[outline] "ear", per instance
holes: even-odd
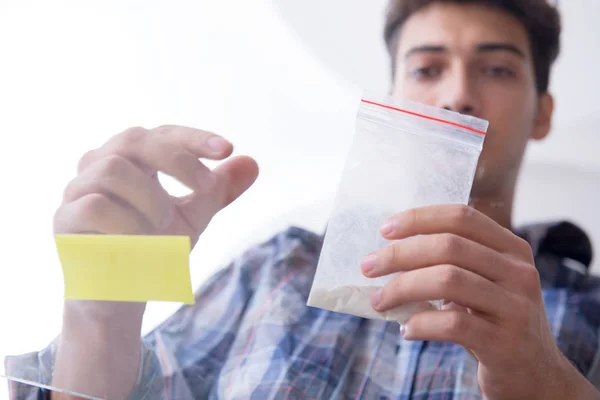
[[[545,138],[549,133],[551,128],[552,117],[554,109],[554,100],[551,94],[545,93],[539,96],[537,114],[534,123],[534,127],[531,138],[535,140],[541,140]]]

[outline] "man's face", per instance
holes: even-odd
[[[532,57],[527,33],[523,25],[515,18],[508,14],[493,8],[480,5],[448,4],[435,3],[411,16],[403,26],[399,38],[393,94],[411,100],[483,118],[490,122],[472,193],[472,198],[511,195],[528,138],[541,139],[548,133],[552,111],[552,98],[548,95],[538,96],[535,85]]]

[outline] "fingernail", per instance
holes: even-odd
[[[365,274],[372,272],[375,267],[376,261],[376,257],[375,253],[370,255],[366,256],[361,263],[361,268]]]
[[[403,338],[404,337],[406,336],[406,327],[405,325],[401,325],[400,328],[400,332]]]
[[[380,304],[382,299],[382,289],[378,289],[377,291],[372,294],[371,300],[373,308],[377,308]]]
[[[229,142],[222,138],[218,136],[213,136],[207,141],[207,145],[212,151],[217,152],[221,152],[226,150],[230,144]]]
[[[394,229],[394,225],[393,221],[389,220],[388,220],[381,226],[380,231],[383,235],[388,235],[392,233]]]

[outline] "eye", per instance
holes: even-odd
[[[419,80],[423,80],[435,78],[441,74],[441,69],[438,67],[433,66],[429,66],[427,67],[423,67],[415,69],[412,72],[413,77],[414,77]]]
[[[515,72],[510,68],[502,66],[488,66],[483,68],[483,72],[485,76],[492,77],[513,77],[515,76]]]

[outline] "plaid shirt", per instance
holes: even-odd
[[[409,399],[482,399],[477,379],[477,363],[461,346],[451,343],[407,341],[401,337],[398,323],[366,319],[309,307],[306,303],[322,243],[322,237],[298,228],[289,228],[262,245],[251,249],[228,267],[218,273],[198,291],[195,305],[183,307],[146,337],[138,382],[130,398],[137,399]],[[579,370],[598,386],[600,362],[597,358],[600,321],[600,280],[586,274],[591,258],[591,245],[584,233],[572,224],[564,222],[530,227],[519,233],[532,244],[543,284],[543,296],[552,332],[560,348]],[[11,359],[12,375],[49,385],[55,350],[53,344],[44,350]],[[44,390],[13,383],[13,398],[32,399],[48,397]]]

